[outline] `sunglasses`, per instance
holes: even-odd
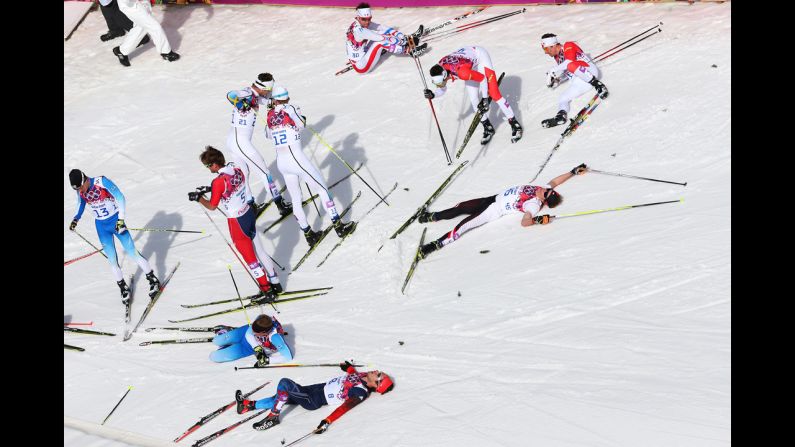
[[[212,167],[214,163],[210,163],[209,164],[205,164],[203,165],[207,168],[211,168]]]

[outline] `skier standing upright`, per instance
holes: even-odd
[[[388,52],[396,54],[410,54],[410,45],[415,47],[411,55],[420,56],[427,48],[427,44],[419,45],[419,40],[423,30],[422,24],[416,32],[408,36],[392,27],[389,27],[372,22],[372,14],[369,3],[360,3],[356,8],[356,14],[354,22],[350,25],[346,33],[346,44],[348,59],[357,73],[367,73],[373,70],[383,52]]]
[[[289,104],[289,93],[284,87],[277,85],[273,88],[272,97],[274,107],[267,113],[266,132],[267,138],[271,140],[276,150],[277,166],[284,179],[291,198],[296,205],[293,209],[293,213],[310,247],[314,246],[318,241],[322,233],[311,229],[301,204],[302,198],[301,181],[305,182],[320,195],[324,208],[331,219],[337,235],[341,238],[354,231],[357,223],[353,222],[342,223],[331,194],[317,167],[307,159],[302,150],[301,131],[306,125],[306,118],[301,113],[300,107]]]
[[[79,169],[72,169],[69,174],[70,184],[77,194],[78,204],[78,210],[68,229],[73,231],[82,215],[87,204],[94,214],[97,234],[111,267],[112,273],[120,289],[123,304],[129,304],[130,291],[129,286],[125,281],[119,264],[115,247],[114,236],[119,240],[127,253],[139,266],[145,273],[150,285],[149,295],[152,299],[160,289],[160,282],[147,260],[136,249],[125,223],[126,209],[126,202],[124,196],[114,182],[105,176],[100,176],[92,178],[88,177]]]
[[[546,84],[550,89],[567,80],[571,80],[570,85],[560,96],[558,102],[559,112],[553,117],[542,121],[542,127],[552,127],[566,123],[567,117],[572,100],[582,95],[593,87],[602,99],[607,98],[609,93],[605,85],[599,81],[600,72],[591,58],[574,42],[568,41],[561,44],[555,34],[548,33],[543,35],[541,44],[543,51],[555,61],[555,65],[546,74],[547,80]]]
[[[497,77],[493,67],[489,53],[483,47],[475,46],[466,46],[442,58],[438,63],[430,68],[431,80],[437,88],[434,92],[429,89],[424,89],[424,96],[429,99],[440,97],[447,91],[447,81],[463,80],[474,112],[482,111],[481,123],[485,129],[481,144],[485,145],[490,141],[495,132],[494,128],[488,119],[489,97],[498,105],[503,115],[508,121],[512,129],[512,142],[518,141],[522,136],[523,128],[516,119],[513,111],[507,99],[503,97],[499,89]]]

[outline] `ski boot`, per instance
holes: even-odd
[[[485,145],[485,144],[489,143],[495,133],[495,129],[488,119],[481,122],[484,128],[484,132],[483,136],[481,140],[481,145]]]
[[[429,51],[427,42],[422,44],[415,47],[411,50],[409,52],[410,55],[415,58],[419,57],[423,55]]]
[[[122,302],[126,307],[129,303],[130,299],[130,290],[124,279],[121,280],[117,282],[118,287],[119,286],[122,298]]]
[[[171,51],[168,53],[161,53],[161,57],[165,60],[170,61],[175,61],[179,59],[180,58],[180,54],[173,52],[175,51]]]
[[[426,207],[423,207],[423,208],[418,216],[418,220],[420,223],[424,223],[433,222],[436,220],[433,212],[428,212]]]
[[[304,235],[308,244],[309,244],[310,248],[314,247],[320,239],[322,232],[318,231],[313,231],[310,226],[304,231]]]
[[[271,288],[277,295],[283,293],[283,288],[281,284],[279,283],[275,283],[271,282],[270,284]]]
[[[335,230],[338,237],[343,238],[354,231],[356,227],[356,222],[351,221],[343,224],[339,218],[333,224]]]
[[[441,242],[437,240],[424,245],[420,249],[420,259],[425,259],[429,254],[442,248]]]
[[[523,134],[523,128],[518,122],[515,117],[508,120],[508,121],[511,126],[512,130],[512,134],[511,143],[515,143],[521,139]]]
[[[124,55],[120,50],[119,46],[113,48],[113,54],[117,56],[121,64],[128,67],[131,66],[128,56]]]
[[[292,213],[292,205],[290,202],[286,202],[282,196],[277,197],[273,200],[279,212],[280,216],[284,217]]]
[[[252,304],[262,305],[271,303],[277,299],[277,295],[272,286],[265,290],[261,290],[259,294],[251,300]]]
[[[589,82],[596,90],[597,93],[601,99],[604,99],[608,97],[609,93],[605,85],[599,81],[596,77],[593,77]]]
[[[417,30],[409,36],[410,41],[411,39],[412,46],[416,47],[418,46],[420,42],[420,38],[422,35],[424,31],[424,25],[421,24]]]
[[[560,110],[555,117],[543,120],[541,125],[546,128],[553,127],[560,125],[565,124],[567,120],[567,114],[565,110]]]
[[[249,411],[255,410],[255,401],[248,400],[243,398],[241,390],[237,390],[235,394],[236,406],[236,410],[238,414],[243,414]]]
[[[149,282],[150,288],[149,295],[152,300],[161,289],[161,284],[159,280],[155,275],[153,270],[146,274],[146,278]]]
[[[265,418],[260,421],[253,424],[252,427],[256,430],[262,431],[271,428],[276,425],[280,423],[279,419],[279,415],[271,412]]]

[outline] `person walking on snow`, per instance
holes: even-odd
[[[254,367],[262,367],[268,365],[272,359],[275,363],[285,363],[293,360],[293,354],[284,339],[285,333],[281,325],[275,317],[262,314],[253,321],[250,326],[246,325],[223,332],[219,332],[214,338],[212,342],[221,347],[210,354],[210,360],[217,362],[227,362],[237,360],[254,354],[257,359]]]
[[[482,112],[481,123],[484,128],[484,134],[480,144],[485,145],[490,141],[495,132],[494,128],[488,119],[489,97],[499,106],[500,110],[511,126],[512,130],[512,143],[521,139],[523,130],[506,98],[503,97],[499,89],[497,77],[492,64],[490,56],[486,49],[478,46],[466,46],[444,57],[435,65],[430,68],[431,80],[437,88],[434,92],[429,89],[424,89],[424,96],[429,99],[440,97],[447,91],[446,83],[449,79],[454,82],[457,78],[463,80],[474,112]]]
[[[117,0],[120,11],[130,19],[133,23],[133,28],[129,30],[121,45],[113,48],[113,52],[118,58],[120,63],[125,66],[130,66],[128,55],[135,49],[146,35],[150,36],[157,50],[166,61],[175,61],[179,59],[180,55],[173,51],[170,46],[168,39],[161,25],[153,18],[150,0]]]
[[[301,137],[301,129],[306,128],[306,118],[301,113],[300,107],[289,104],[289,93],[283,86],[275,85],[272,92],[273,108],[268,111],[266,122],[266,137],[272,141],[276,150],[276,156],[277,166],[284,179],[291,198],[296,205],[293,209],[293,213],[311,248],[318,242],[322,232],[312,230],[301,205],[302,200],[301,180],[320,195],[324,208],[331,219],[338,237],[342,238],[355,230],[356,223],[352,221],[346,223],[342,223],[331,194],[317,167],[307,159],[302,150]]]
[[[550,215],[537,215],[545,205],[551,208],[555,208],[562,202],[563,196],[553,189],[576,175],[583,175],[587,170],[587,166],[583,163],[569,171],[556,177],[543,186],[529,185],[520,185],[509,188],[499,194],[471,200],[459,203],[453,207],[442,211],[434,212],[422,211],[418,217],[419,222],[424,223],[452,219],[464,214],[470,215],[455,226],[450,232],[443,235],[436,240],[424,245],[420,248],[421,258],[425,258],[431,253],[460,238],[463,233],[506,215],[516,213],[523,213],[521,225],[525,227],[537,224],[547,225],[550,221]]]
[[[419,40],[423,30],[422,24],[416,32],[408,36],[392,28],[372,22],[372,14],[369,3],[360,3],[356,8],[355,20],[349,27],[346,33],[346,43],[348,59],[354,70],[359,73],[367,73],[373,70],[383,52],[388,52],[396,54],[409,54],[411,47],[415,47],[411,55],[417,57],[424,53],[427,48],[427,43],[419,46]]]
[[[598,95],[603,99],[607,98],[609,93],[605,85],[599,81],[600,72],[590,57],[574,42],[568,41],[561,45],[556,35],[551,33],[543,34],[541,45],[544,53],[554,59],[556,65],[546,72],[546,86],[550,89],[567,80],[571,80],[569,88],[560,95],[558,102],[559,112],[553,117],[542,121],[542,127],[552,127],[566,123],[571,101],[589,91],[591,87],[595,88]]]
[[[289,215],[292,211],[290,203],[283,200],[264,159],[252,143],[252,138],[259,108],[260,101],[267,106],[269,102],[268,96],[272,88],[274,81],[272,76],[268,72],[259,75],[251,86],[240,90],[233,90],[227,93],[227,99],[233,106],[231,127],[225,145],[235,159],[236,163],[241,166],[246,165],[249,171],[258,173],[264,185],[266,185],[281,215]],[[262,82],[260,78],[270,79]]]
[[[282,409],[285,404],[299,405],[308,410],[315,410],[325,405],[339,405],[332,413],[321,421],[315,432],[319,434],[325,432],[329,426],[345,413],[364,401],[374,391],[384,395],[395,387],[391,378],[386,374],[377,370],[359,373],[348,360],[339,365],[346,375],[336,377],[324,383],[302,386],[287,378],[282,378],[277,385],[277,394],[267,398],[254,401],[243,398],[240,390],[236,391],[237,410],[238,414],[257,409],[271,409],[264,419],[253,424],[253,428],[257,430],[266,430],[280,423],[279,416]]]
[[[208,145],[199,157],[201,161],[212,173],[218,175],[213,179],[210,187],[200,187],[197,191],[188,193],[188,200],[198,202],[207,209],[212,211],[220,207],[227,219],[229,231],[235,246],[259,285],[262,296],[251,301],[263,304],[273,301],[283,290],[271,259],[265,250],[255,227],[256,213],[253,206],[254,200],[250,192],[246,178],[247,174],[243,169],[232,162],[227,163],[222,152]],[[211,198],[208,200],[202,195],[211,192]]]
[[[77,194],[78,210],[68,229],[74,232],[87,204],[94,214],[96,231],[104,252],[110,264],[113,275],[120,289],[123,305],[129,304],[130,294],[129,286],[125,281],[119,264],[114,241],[114,236],[121,242],[122,246],[127,253],[145,273],[150,286],[149,297],[153,298],[160,289],[160,282],[147,260],[137,251],[125,223],[126,207],[125,197],[116,185],[109,178],[102,176],[92,178],[88,177],[80,169],[72,169],[69,174],[70,184]]]

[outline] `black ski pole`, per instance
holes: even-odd
[[[662,24],[663,26],[663,22],[658,22],[660,23],[631,38],[613,47],[594,57],[595,60],[615,49],[643,35],[656,28],[659,28]]]
[[[295,445],[309,437],[314,434],[318,434],[319,429],[315,429],[307,434],[285,445],[284,447],[289,447]]]
[[[679,185],[686,186],[687,182],[682,183],[643,177],[625,174],[602,171],[591,168],[588,168],[588,171],[602,174],[623,177],[638,179],[650,181],[666,183]]]
[[[661,32],[662,32],[661,28],[657,33],[654,33],[647,36],[625,47],[621,48],[610,54],[606,56],[598,58],[599,59],[594,59],[594,62],[601,62],[614,55],[640,42]]]
[[[111,411],[106,417],[100,425],[104,425],[104,424],[124,399],[127,395],[133,388],[132,386],[129,386],[128,389]]]

